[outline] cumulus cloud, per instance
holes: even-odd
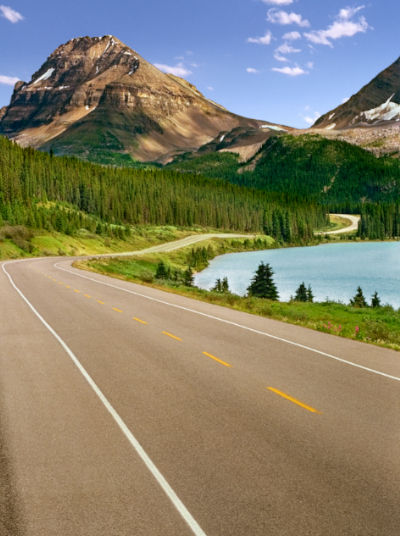
[[[361,16],[356,20],[352,20],[355,15],[365,7],[363,6],[359,6],[354,8],[342,8],[333,23],[325,30],[318,30],[305,33],[304,36],[311,42],[315,44],[319,44],[333,47],[332,40],[336,40],[345,37],[352,37],[358,33],[365,33],[370,27],[365,17]]]
[[[16,82],[20,80],[19,78],[2,75],[0,75],[0,84],[14,86]]]
[[[293,31],[291,32],[286,33],[283,35],[283,39],[287,41],[291,41],[301,39],[301,34],[297,31]]]
[[[277,61],[282,62],[288,62],[289,60],[278,52],[275,52],[274,55],[274,57]]]
[[[278,72],[292,77],[296,77],[301,75],[308,74],[308,72],[298,66],[292,67],[286,66],[281,68],[277,67],[272,68],[272,71]]]
[[[297,53],[301,52],[301,49],[294,48],[293,46],[288,43],[285,42],[276,49],[276,52],[279,54],[286,54]]]
[[[16,23],[23,20],[24,18],[20,13],[12,9],[11,7],[3,5],[0,5],[0,13],[3,18],[5,18],[12,23]]]
[[[247,73],[254,74],[258,74],[259,72],[260,71],[256,69],[251,67],[247,67],[246,70]]]
[[[272,33],[269,31],[267,31],[265,35],[261,37],[255,37],[257,38],[249,37],[246,42],[264,45],[268,45],[271,43],[272,39]]]
[[[267,20],[272,23],[276,24],[285,25],[291,25],[295,24],[301,27],[309,27],[310,23],[307,19],[303,19],[302,15],[297,13],[292,12],[290,13],[283,10],[279,10],[275,8],[271,8],[267,14]]]
[[[155,67],[159,69],[161,71],[165,73],[172,74],[179,77],[184,77],[188,76],[192,74],[192,72],[185,67],[182,63],[178,63],[177,65],[173,66],[168,65],[164,64],[154,63]]]

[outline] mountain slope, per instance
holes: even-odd
[[[330,128],[341,129],[350,127],[365,126],[377,126],[394,122],[400,122],[400,57],[394,63],[382,72],[356,94],[351,97],[348,101],[320,117],[313,126],[317,128]]]
[[[138,54],[113,36],[74,38],[55,50],[28,83],[18,82],[15,87],[11,102],[0,119],[0,133],[15,140],[22,145],[50,149],[59,154],[73,154],[95,160],[105,155],[128,154],[135,159],[147,161],[154,160],[167,161],[171,155],[187,150],[193,150],[212,140],[222,131],[229,131],[236,127],[257,128],[261,122],[235,115],[213,102],[208,100],[191,84],[174,76],[164,74],[145,60]]]
[[[345,211],[357,210],[365,203],[371,202],[390,203],[396,202],[400,195],[400,161],[389,158],[378,158],[366,151],[343,141],[329,140],[321,136],[313,134],[298,135],[283,134],[269,137],[252,159],[243,163],[237,154],[201,149],[195,153],[176,158],[168,167],[177,171],[194,172],[217,179],[223,179],[244,186],[257,188],[281,196],[289,195],[293,198],[312,200],[328,205],[332,210]]]

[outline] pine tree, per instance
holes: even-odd
[[[193,273],[193,272],[190,266],[188,268],[184,273],[184,285],[192,288],[194,280]]]
[[[350,305],[354,307],[362,308],[368,306],[362,291],[360,285],[357,289],[356,295],[350,300]]]
[[[303,302],[307,302],[308,300],[308,296],[307,289],[304,282],[302,282],[299,286],[296,292],[294,300],[296,301]]]
[[[307,291],[307,302],[308,302],[312,303],[314,300],[314,296],[312,290],[311,285],[309,285]]]
[[[222,292],[224,293],[228,293],[229,291],[229,286],[228,279],[229,278],[225,277],[224,278],[222,281]]]
[[[381,300],[376,290],[372,297],[371,306],[371,307],[376,308],[382,307],[381,306]]]
[[[168,275],[168,271],[166,266],[164,262],[162,261],[160,261],[157,266],[156,275],[156,279],[167,279]]]
[[[218,278],[215,283],[214,287],[212,289],[213,291],[218,292],[222,292],[222,283],[220,278]]]
[[[273,272],[271,267],[269,264],[265,264],[261,262],[256,272],[248,289],[248,295],[257,297],[264,298],[276,301],[280,298],[275,284],[273,280]]]

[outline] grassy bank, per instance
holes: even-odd
[[[201,270],[207,265],[209,259],[205,260],[205,251],[209,252],[209,258],[227,253],[275,247],[273,240],[268,237],[260,237],[258,242],[243,239],[221,240],[214,239],[170,253],[155,254],[125,259],[95,259],[76,263],[77,267],[94,271],[122,279],[152,286],[167,291],[249,313],[271,318],[339,336],[349,338],[390,348],[400,351],[400,315],[390,307],[370,308],[357,308],[334,302],[313,303],[291,302],[272,302],[265,299],[242,297],[233,294],[208,291],[184,285],[184,273],[194,260],[199,260],[195,270]],[[172,274],[171,279],[156,279],[157,267],[162,260]],[[204,252],[196,254],[196,249]]]
[[[129,251],[135,251],[167,242],[180,239],[190,235],[208,232],[209,230],[198,227],[186,228],[171,226],[130,226],[130,235],[123,239],[116,236],[106,236],[90,232],[86,229],[82,229],[72,235],[69,235],[54,231],[50,232],[45,230],[34,230],[21,226],[14,226],[4,225],[0,230],[0,260],[40,256],[54,256],[65,255],[70,256],[93,255],[107,253],[119,253]]]

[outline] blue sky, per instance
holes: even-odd
[[[183,76],[193,83],[208,97],[222,104],[232,111],[247,116],[304,128],[316,117],[344,101],[400,56],[399,38],[400,2],[396,0],[351,1],[347,0],[167,0],[97,0],[58,2],[47,0],[5,0],[0,6],[0,107],[9,103],[14,79],[28,80],[56,47],[74,37],[113,34],[151,62]]]

